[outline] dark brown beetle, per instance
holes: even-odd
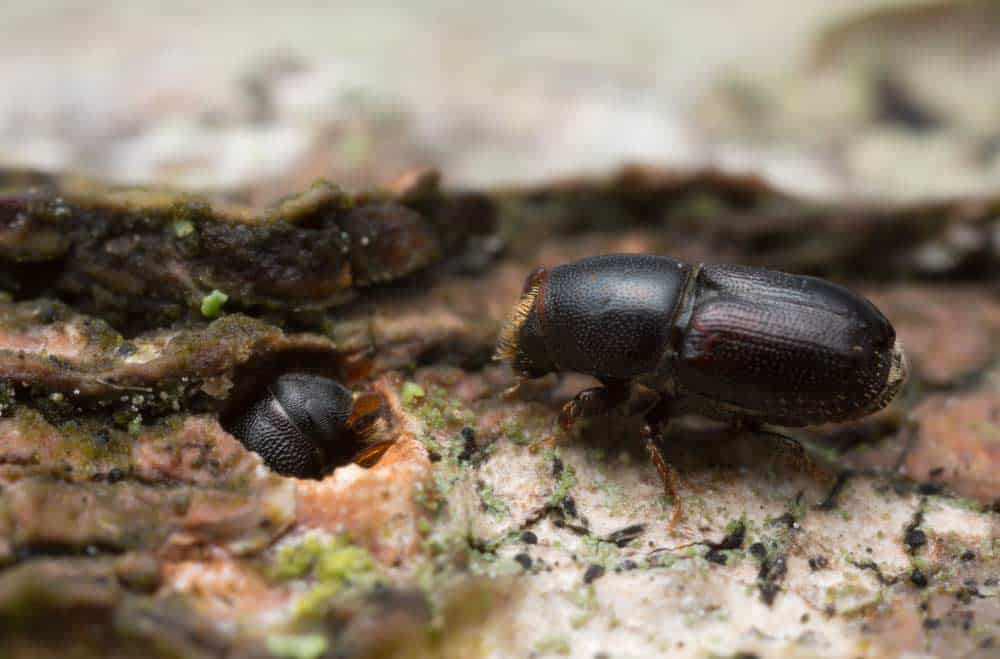
[[[596,256],[529,275],[520,302],[501,335],[495,357],[510,361],[521,375],[533,379],[551,372],[572,371],[596,376],[605,386],[583,391],[565,406],[559,418],[566,428],[576,419],[605,413],[634,401],[635,384],[656,395],[637,412],[645,414],[647,443],[671,493],[673,477],[654,443],[663,425],[671,415],[692,412],[738,424],[799,426],[856,419],[880,410],[894,398],[905,380],[908,365],[891,323],[866,299],[844,288],[821,279],[743,266],[686,263],[669,257],[634,254]]]
[[[285,373],[269,385],[261,398],[250,405],[230,422],[224,423],[246,448],[259,454],[269,468],[282,475],[303,478],[318,478],[335,466],[352,461],[367,466],[377,461],[388,447],[388,441],[366,446],[371,416],[380,404],[379,396],[368,394],[355,398],[352,392],[336,381],[322,376],[302,373]]]

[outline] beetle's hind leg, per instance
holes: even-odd
[[[824,482],[831,479],[831,473],[807,451],[801,442],[793,438],[768,430],[763,429],[759,424],[745,422],[738,425],[744,428],[756,436],[763,438],[772,443],[776,454],[789,467],[798,472],[806,475],[816,481]]]

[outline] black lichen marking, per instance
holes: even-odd
[[[944,490],[944,486],[936,483],[922,483],[917,486],[917,492],[922,495],[936,495],[942,493]]]
[[[961,554],[960,559],[964,562],[968,562],[976,560],[976,554],[971,550],[967,550]]]
[[[796,520],[794,516],[791,512],[785,512],[785,513],[771,521],[771,526],[783,526],[789,529],[793,528],[795,526]]]
[[[735,524],[730,532],[720,541],[716,543],[710,542],[706,542],[710,550],[705,555],[706,560],[717,564],[724,565],[727,563],[727,555],[722,552],[728,550],[733,550],[741,548],[745,539],[746,527],[744,522],[741,520]]]
[[[923,523],[923,500],[920,507],[915,513],[913,518],[904,529],[903,542],[908,553],[914,553],[922,547],[927,544],[927,540],[926,533],[918,527]]]
[[[822,555],[817,557],[812,557],[808,559],[808,564],[811,570],[816,571],[826,569],[829,565],[828,559]]]
[[[925,532],[919,529],[910,529],[906,531],[904,538],[904,543],[910,552],[911,552],[925,545],[927,541]]]
[[[584,583],[589,584],[591,583],[605,574],[605,569],[602,565],[596,564],[591,564],[586,570],[583,576]]]
[[[750,548],[751,554],[760,559],[760,567],[757,578],[757,584],[763,602],[768,606],[772,606],[777,595],[781,589],[780,585],[787,573],[787,565],[785,555],[770,556],[765,547],[760,543],[754,543]]]
[[[523,543],[532,545],[537,544],[538,540],[537,536],[534,532],[530,531],[524,531],[520,537]]]
[[[464,427],[459,431],[463,442],[462,451],[458,454],[457,458],[459,462],[471,462],[477,451],[476,438],[475,431],[469,427]]]
[[[552,522],[555,527],[562,529],[566,529],[579,536],[590,536],[591,532],[589,528],[579,525],[567,522],[564,518],[557,517]],[[561,514],[561,509],[553,508],[549,511],[557,514]]]
[[[532,566],[533,562],[530,556],[526,553],[521,552],[514,556],[514,560],[522,566],[526,570],[530,570]]]
[[[920,568],[914,568],[910,575],[910,581],[917,587],[921,589],[926,588],[929,582],[928,578]]]
[[[705,558],[707,561],[721,565],[725,565],[728,559],[726,554],[724,554],[713,549],[705,554]]]
[[[857,562],[849,561],[857,568],[874,572],[880,585],[890,585],[894,584],[898,581],[899,577],[895,576],[888,577],[884,575],[879,565],[874,561],[868,560],[869,561]]]
[[[607,536],[605,540],[610,543],[614,544],[621,548],[626,546],[632,541],[644,533],[645,529],[645,525],[641,524],[634,524],[613,532]]]

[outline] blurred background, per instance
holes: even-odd
[[[124,182],[155,181],[202,189],[252,185],[263,197],[294,191],[321,175],[353,188],[383,183],[416,166],[439,166],[448,184],[470,186],[536,182],[573,174],[605,172],[626,161],[758,171],[797,193],[825,197],[852,195],[904,198],[977,192],[997,184],[1000,97],[1000,4],[986,0],[929,3],[900,0],[699,1],[573,0],[486,2],[435,0],[366,3],[250,0],[213,2],[129,0],[9,0],[0,6],[0,164],[72,169]]]

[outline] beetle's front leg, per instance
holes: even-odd
[[[549,434],[532,446],[533,450],[550,447],[558,444],[568,436],[577,420],[599,417],[611,413],[617,408],[622,407],[630,399],[631,385],[626,381],[605,381],[604,386],[589,388],[580,392],[563,406],[560,412],[558,421],[560,432]]]
[[[609,414],[618,407],[622,406],[629,400],[631,389],[629,383],[617,381],[606,381],[604,386],[589,388],[579,392],[575,397],[564,405],[559,416],[559,426],[565,432],[570,431],[577,420],[597,417]]]

